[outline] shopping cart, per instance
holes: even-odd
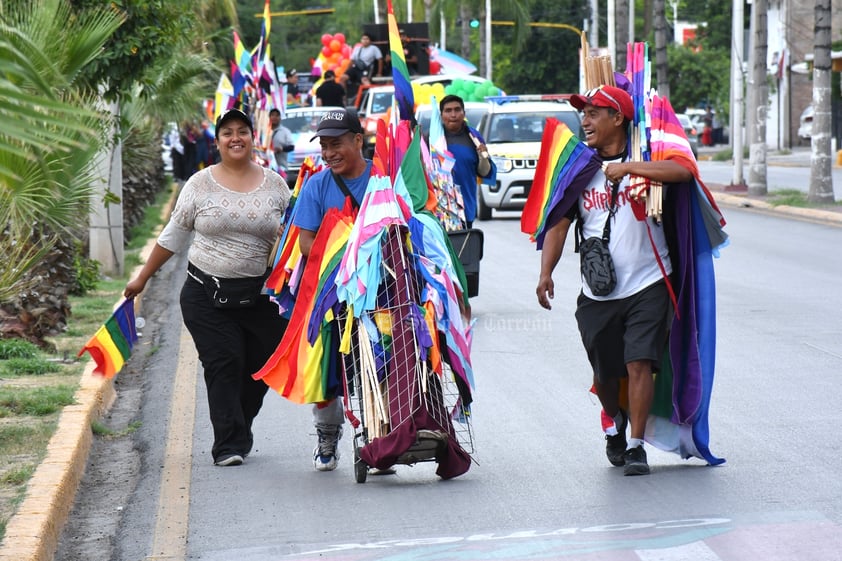
[[[370,468],[387,469],[394,465],[433,461],[439,463],[438,474],[445,479],[465,472],[470,464],[473,451],[473,438],[469,405],[470,393],[467,383],[454,373],[444,359],[440,363],[427,352],[431,342],[430,330],[420,306],[419,276],[405,246],[406,227],[390,226],[383,242],[382,278],[378,290],[376,308],[348,321],[347,317],[338,319],[342,338],[350,337],[350,351],[344,359],[346,415],[354,429],[354,470],[357,483],[364,483]],[[437,373],[434,364],[440,365]]]

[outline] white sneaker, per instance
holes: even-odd
[[[319,424],[316,426],[318,439],[317,445],[314,450],[314,466],[317,471],[331,471],[336,469],[340,454],[338,448],[338,443],[342,436],[343,430],[341,425]]]

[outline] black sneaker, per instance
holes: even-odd
[[[625,452],[624,459],[625,463],[624,474],[626,476],[641,475],[646,475],[650,473],[650,469],[647,460],[647,456],[643,446],[638,446],[638,447],[630,449]]]
[[[225,467],[232,466],[237,466],[242,465],[244,460],[242,455],[235,454],[228,454],[219,457],[214,463],[215,466]]]
[[[619,434],[615,435],[606,435],[606,454],[610,463],[615,466],[623,466],[625,463],[624,457],[627,447],[626,432],[628,424],[628,415],[622,410],[620,410],[623,420],[621,426],[617,428]]]

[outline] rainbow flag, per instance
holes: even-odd
[[[584,144],[566,125],[551,117],[547,122],[542,139],[542,143],[533,183],[522,213],[520,229],[538,243],[537,249],[541,249],[546,232],[562,218],[564,213],[569,209],[600,168],[601,160],[593,149]]]
[[[339,210],[331,209],[325,215],[305,264],[300,287],[288,326],[280,343],[273,354],[260,370],[252,376],[256,380],[262,380],[282,396],[296,403],[316,403],[332,399],[341,393],[341,366],[338,362],[338,348],[339,340],[333,305],[337,302],[335,280],[353,225],[353,220],[350,209]]]
[[[79,352],[77,356],[81,357],[83,353],[87,351],[95,361],[96,366],[93,373],[110,379],[114,377],[122,368],[126,360],[130,357],[133,346],[138,340],[135,322],[134,299],[126,300],[114,311],[112,315],[98,330]]]
[[[393,9],[391,0],[388,0],[388,31],[392,65],[392,71],[395,90],[395,98],[398,105],[400,120],[414,120],[414,96],[411,85],[408,68],[406,64],[403,47]]]

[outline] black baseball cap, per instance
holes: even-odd
[[[318,124],[315,136],[310,140],[314,140],[319,137],[337,137],[345,134],[349,132],[356,133],[364,133],[356,112],[348,109],[336,109],[325,112]]]
[[[217,140],[218,138],[220,128],[226,124],[226,123],[236,119],[247,124],[253,135],[254,132],[253,125],[250,118],[243,111],[233,108],[235,109],[230,109],[222,113],[217,119],[215,127],[215,133]]]

